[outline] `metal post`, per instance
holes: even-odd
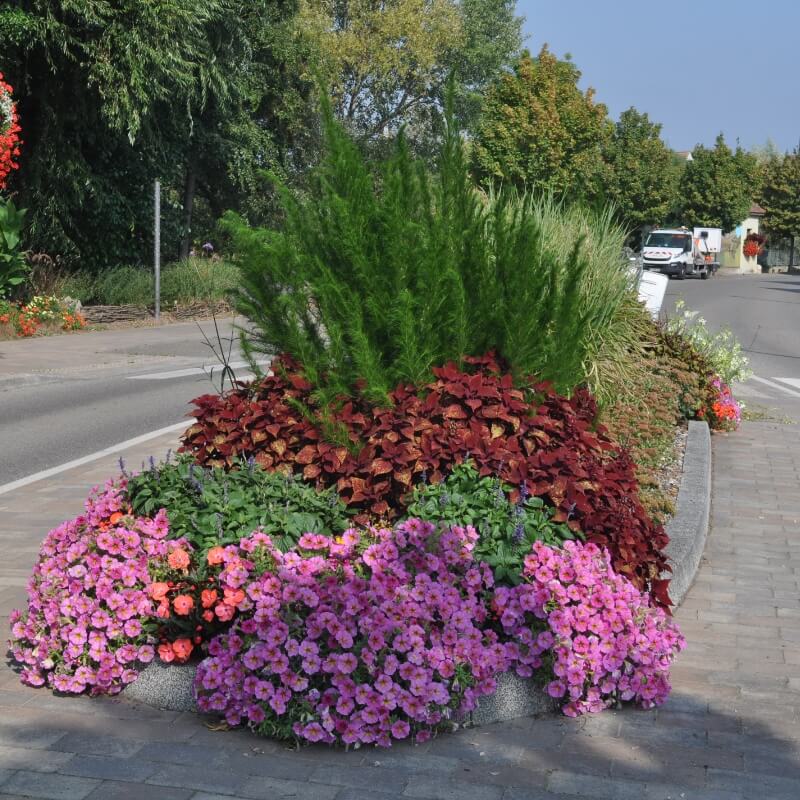
[[[160,217],[160,182],[156,178],[154,193],[154,266],[155,288],[155,320],[160,322]]]

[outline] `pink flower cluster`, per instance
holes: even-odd
[[[714,376],[709,383],[709,394],[711,399],[708,408],[701,409],[700,417],[706,419],[713,430],[736,431],[741,423],[741,406],[735,399],[729,386],[723,382],[719,376]]]
[[[23,666],[22,681],[33,686],[47,685],[60,692],[70,693],[115,694],[138,676],[138,666],[154,659],[154,648],[144,626],[153,611],[153,604],[145,589],[150,580],[148,560],[166,555],[181,542],[166,542],[168,527],[166,515],[162,510],[152,519],[130,517],[123,507],[122,486],[109,482],[102,492],[95,489],[85,504],[85,514],[64,523],[50,532],[41,549],[39,559],[28,585],[28,609],[26,614],[16,610],[11,613],[12,655]]]
[[[230,630],[209,642],[209,657],[199,665],[195,684],[201,711],[223,712],[230,725],[245,722],[260,732],[329,743],[390,745],[392,740],[415,736],[419,742],[460,709],[472,709],[479,696],[495,691],[495,675],[509,666],[508,649],[488,627],[488,611],[484,599],[493,583],[491,568],[472,559],[471,551],[478,536],[473,528],[455,528],[439,533],[432,524],[411,518],[391,530],[348,531],[335,540],[312,534],[302,536],[296,549],[281,554],[263,533],[249,538],[274,561],[274,568],[244,588],[253,607],[239,616]]]
[[[516,669],[521,675],[529,675],[547,653],[554,675],[546,690],[553,698],[565,698],[564,713],[570,716],[599,711],[618,701],[634,701],[647,708],[662,704],[670,692],[669,671],[672,660],[686,644],[676,625],[626,578],[613,572],[607,552],[594,545],[567,541],[562,551],[537,542],[525,560],[523,574],[525,582],[514,588],[497,588],[494,605],[505,633],[519,645],[520,650]]]

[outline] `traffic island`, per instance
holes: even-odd
[[[693,582],[701,559],[708,531],[711,489],[711,445],[708,425],[704,422],[691,421],[689,425],[676,513],[666,525],[670,540],[666,550],[672,571],[664,575],[671,577],[670,594],[675,606],[679,606]],[[476,708],[455,721],[462,725],[479,726],[557,711],[562,703],[548,695],[541,683],[534,678],[522,678],[512,671],[498,676],[496,692],[480,698]],[[197,711],[193,688],[197,664],[167,665],[153,660],[123,692],[125,698],[172,711]]]

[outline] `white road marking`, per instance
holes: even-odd
[[[775,377],[774,380],[782,382],[790,385],[800,389],[800,379],[795,378],[791,378]]]
[[[749,379],[757,381],[772,388],[777,389],[786,394],[795,397],[800,398],[800,392],[789,389],[773,381],[754,375]]]
[[[119,452],[163,435],[185,429],[191,425],[190,421],[186,420],[119,443],[91,454],[39,472],[0,486],[0,495],[10,492],[14,490],[53,476],[75,467],[81,466],[109,455]]]
[[[222,365],[218,363],[199,367],[188,368],[170,371],[132,375],[126,377],[131,380],[165,380],[191,376],[194,375],[219,375],[222,369]],[[235,370],[250,365],[246,362],[232,362],[228,365]],[[267,365],[272,362],[269,360],[262,360],[256,362],[259,366]]]

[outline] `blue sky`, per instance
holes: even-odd
[[[560,58],[569,52],[583,75],[581,87],[594,86],[599,101],[606,103],[613,118],[632,105],[663,125],[662,135],[674,150],[688,150],[698,143],[710,145],[721,130],[730,144],[738,138],[744,147],[761,146],[770,137],[780,150],[793,149],[800,139],[800,0],[673,0],[667,3],[639,0],[518,0],[517,12],[525,17],[526,46],[535,54],[545,42]]]

